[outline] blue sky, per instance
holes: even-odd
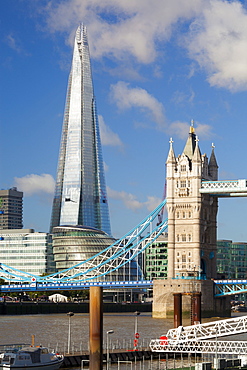
[[[215,146],[215,152],[219,167],[219,179],[247,178],[246,160],[247,156],[246,134],[247,108],[247,10],[245,1],[200,0],[83,0],[49,1],[1,0],[0,5],[0,133],[1,140],[0,171],[0,189],[6,189],[15,186],[24,191],[24,227],[47,232],[49,227],[67,84],[70,67],[74,35],[80,21],[87,25],[92,65],[94,86],[100,123],[112,230],[114,237],[121,237],[141,221],[162,199],[165,180],[165,164],[169,148],[169,138],[173,137],[175,154],[181,154],[187,138],[191,119],[195,120],[195,127],[201,151],[210,157],[212,141]],[[247,241],[247,231],[245,217],[247,206],[246,198],[233,199],[219,199],[218,238],[239,241]]]

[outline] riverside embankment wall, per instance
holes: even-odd
[[[89,313],[89,302],[75,303],[58,303],[36,302],[2,302],[0,305],[0,315],[14,315],[37,314],[47,314],[66,313],[71,311],[75,313]],[[116,313],[119,312],[152,312],[152,304],[148,303],[133,303],[129,304],[113,303],[103,303],[103,312],[107,313],[108,312]]]

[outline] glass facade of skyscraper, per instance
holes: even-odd
[[[9,230],[0,230],[0,261],[4,264],[25,272],[40,276],[44,274],[49,274],[55,272],[55,265],[53,256],[51,235],[46,233],[36,232],[32,229],[9,229]]]
[[[146,263],[145,264],[145,275],[146,279],[154,279],[161,278],[163,279],[167,277],[167,243],[168,238],[167,233],[164,233],[159,236],[156,241],[148,246],[145,252]]]
[[[220,278],[225,279],[247,279],[247,242],[233,242],[230,240],[217,240],[217,272]]]
[[[75,40],[72,64],[69,80],[62,135],[58,165],[56,186],[52,212],[51,227],[50,231],[52,232],[53,227],[61,225],[82,225],[96,228],[102,230],[111,235],[108,204],[107,199],[102,154],[98,120],[97,114],[92,80],[90,58],[86,30],[85,26],[81,25],[77,28]]]

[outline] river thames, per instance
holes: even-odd
[[[1,329],[0,344],[21,343],[31,343],[31,336],[35,334],[35,345],[41,344],[45,346],[49,345],[49,347],[62,349],[67,346],[68,339],[69,317],[65,314],[52,314],[38,315],[11,315],[1,316]],[[106,341],[106,332],[110,330],[114,331],[109,338],[111,345],[117,346],[121,344],[126,346],[126,348],[133,345],[136,316],[134,313],[115,313],[110,314],[104,314],[103,319],[103,331],[104,345]],[[139,343],[144,345],[148,344],[151,339],[155,339],[166,333],[169,329],[173,327],[173,319],[156,319],[152,318],[151,313],[141,313],[137,319],[137,330],[140,336]],[[84,350],[88,350],[89,330],[89,314],[80,314],[78,313],[73,315],[70,320],[71,330],[71,348]],[[188,325],[190,321],[186,320],[183,325]]]
[[[0,345],[18,343],[31,344],[31,337],[35,334],[35,345],[43,345],[62,353],[66,353],[68,348],[69,317],[65,314],[54,314],[38,315],[2,315],[0,319],[1,323]],[[134,313],[111,314],[104,314],[103,319],[103,347],[106,348],[106,333],[110,330],[115,331],[108,336],[110,349],[127,348],[133,348],[134,335],[135,331],[136,317]],[[138,343],[139,348],[147,348],[151,339],[156,339],[165,334],[169,329],[173,327],[173,319],[156,319],[152,318],[151,313],[141,313],[137,319],[137,330],[140,336]],[[89,314],[82,314],[78,313],[73,315],[70,320],[71,330],[71,353],[79,351],[87,351],[89,338]],[[246,333],[233,339],[238,340],[246,340]],[[190,325],[189,319],[183,321],[183,326]],[[137,369],[141,368],[144,369],[144,364],[139,364]],[[146,362],[145,369],[151,368]],[[212,318],[202,322],[217,320]],[[116,365],[111,365],[111,369],[117,368]],[[124,368],[131,369],[127,364]],[[234,316],[239,315],[243,314],[234,314]],[[160,369],[165,367],[156,367]]]

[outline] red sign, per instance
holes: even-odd
[[[161,336],[160,339],[160,345],[168,345],[168,340],[167,336]]]

